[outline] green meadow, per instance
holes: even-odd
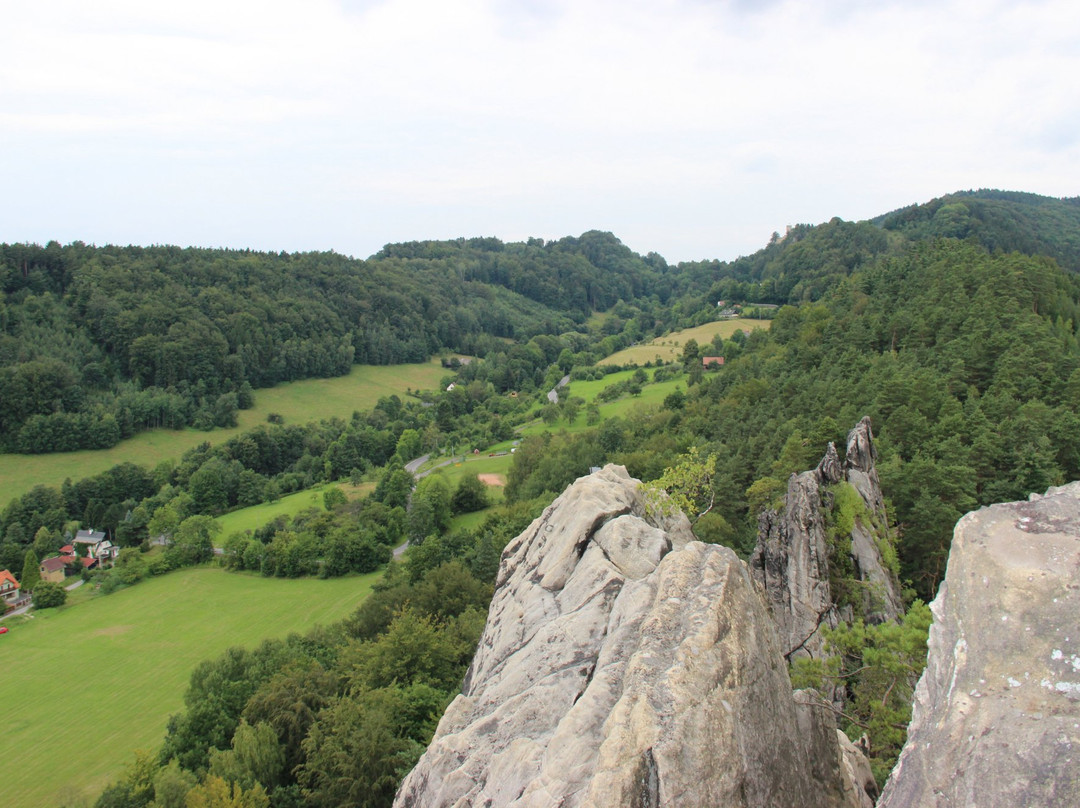
[[[510,467],[513,458],[509,451],[509,442],[501,451],[508,452],[494,457],[489,456],[494,449],[478,454],[457,455],[455,462],[435,469],[430,473],[444,476],[453,489],[463,476],[470,475],[495,474],[504,477]]]
[[[643,386],[641,394],[634,396],[628,394],[609,402],[599,402],[598,407],[601,421],[615,417],[623,417],[635,408],[658,406],[671,393],[680,388],[685,392],[687,388],[687,377],[683,375],[657,383],[648,382]],[[630,378],[636,371],[628,370],[610,374],[599,380],[589,381],[572,381],[568,386],[568,396],[584,398],[586,402],[592,402],[600,392],[607,387]],[[572,423],[568,423],[565,418],[561,418],[550,426],[538,419],[524,426],[519,433],[523,436],[539,434],[548,431],[578,432],[588,428],[586,411],[582,408]]]
[[[164,460],[177,459],[187,450],[204,442],[218,443],[266,421],[267,415],[277,413],[288,423],[299,423],[333,417],[349,418],[353,411],[371,409],[380,398],[394,394],[404,397],[406,390],[434,389],[447,372],[436,358],[427,363],[389,366],[355,366],[348,376],[292,382],[255,391],[256,402],[254,408],[238,413],[238,427],[207,432],[193,429],[175,430],[154,430],[138,434],[110,449],[36,455],[0,454],[0,507],[37,485],[59,486],[65,478],[79,479],[100,473],[122,462],[132,462],[152,468]]]
[[[347,483],[327,484],[284,496],[273,502],[260,504],[230,512],[215,519],[223,527],[218,539],[218,544],[234,532],[252,531],[283,515],[291,517],[309,508],[324,509],[323,493],[332,486],[340,488],[350,500],[371,492],[374,488],[374,483],[364,483],[358,486],[352,486]]]
[[[596,364],[622,365],[634,363],[641,364],[654,361],[658,358],[665,362],[677,359],[681,356],[683,347],[689,339],[693,339],[700,345],[709,343],[717,333],[724,339],[731,337],[737,330],[769,329],[772,320],[746,318],[731,319],[707,323],[701,326],[680,330],[657,338],[647,343],[632,346],[607,357]]]
[[[379,573],[335,579],[269,579],[206,567],[181,570],[108,595],[36,614],[32,619],[6,619],[11,632],[0,636],[0,704],[4,705],[4,730],[0,735],[0,781],[4,787],[5,803],[14,807],[69,804],[88,794],[91,800],[132,760],[134,750],[155,750],[161,743],[169,715],[182,710],[184,691],[194,666],[236,644],[252,647],[263,640],[328,624],[349,615],[366,596]]]

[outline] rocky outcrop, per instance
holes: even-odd
[[[830,547],[827,519],[833,501],[827,487],[846,481],[859,494],[864,506],[862,514],[855,519],[850,533],[833,541],[850,553],[855,578],[862,583],[860,613],[869,623],[895,619],[903,612],[897,580],[884,564],[878,542],[887,528],[887,517],[874,460],[873,438],[869,418],[863,418],[847,436],[845,461],[841,462],[834,445],[830,443],[817,469],[790,476],[783,509],[778,511],[766,510],[759,517],[758,543],[749,566],[769,605],[786,657],[823,656],[822,626],[836,627],[842,615],[836,606],[830,583]]]
[[[831,713],[809,694],[793,694],[776,633],[744,565],[729,549],[695,542],[685,517],[647,514],[639,485],[620,467],[610,466],[575,483],[504,551],[496,589],[480,644],[460,694],[447,710],[426,753],[400,787],[396,806],[771,806],[775,805],[866,806],[867,798],[841,748]]]
[[[850,537],[855,576],[862,584],[862,612],[867,623],[878,623],[896,619],[904,612],[899,584],[895,575],[884,564],[879,542],[888,541],[888,517],[876,467],[870,418],[864,417],[847,435],[843,478],[861,495],[868,517],[856,519]]]
[[[931,607],[935,620],[930,630],[928,666],[917,686],[908,741],[882,795],[881,808],[925,806],[1076,806],[1080,800],[1080,583],[1080,483],[1074,483],[1022,502],[991,506],[965,516],[956,526],[945,579]]]

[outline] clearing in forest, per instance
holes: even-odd
[[[59,487],[66,477],[76,480],[101,473],[120,463],[131,462],[150,468],[165,460],[178,460],[184,452],[206,441],[217,444],[265,422],[268,414],[277,412],[287,423],[301,423],[334,417],[348,419],[355,410],[370,410],[380,398],[394,394],[404,399],[406,389],[419,390],[437,388],[441,379],[450,372],[436,358],[428,363],[384,366],[357,365],[347,376],[297,381],[255,391],[255,408],[238,412],[238,427],[203,431],[190,428],[179,430],[157,429],[141,433],[109,449],[35,455],[0,454],[0,508],[37,485]]]
[[[648,342],[633,346],[617,352],[599,361],[596,365],[622,365],[634,363],[641,365],[647,362],[653,362],[658,358],[665,362],[679,359],[686,342],[692,338],[700,345],[707,345],[717,333],[724,339],[728,339],[739,330],[751,331],[756,328],[768,329],[772,321],[747,318],[736,319],[716,321],[704,325],[673,332]]]

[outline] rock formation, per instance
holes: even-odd
[[[877,541],[886,531],[887,518],[874,460],[873,440],[869,418],[863,418],[848,435],[845,459],[842,464],[832,443],[817,468],[790,477],[783,507],[779,512],[768,510],[760,514],[758,543],[750,562],[751,571],[764,592],[777,627],[784,655],[821,657],[823,650],[822,626],[835,627],[842,617],[835,605],[829,577],[830,555],[826,517],[833,503],[826,487],[844,482],[855,488],[864,503],[865,517],[855,519],[850,535],[842,537],[844,546],[850,537],[850,553],[856,579],[862,582],[861,614],[869,623],[895,619],[903,612],[896,577],[885,567]]]
[[[966,515],[956,526],[945,579],[931,608],[936,619],[930,630],[928,665],[917,687],[908,741],[882,795],[881,808],[924,806],[1074,806],[1080,803],[1080,528],[1080,483],[1073,483],[1027,501],[993,506]]]
[[[647,514],[639,485],[622,467],[611,466],[577,481],[504,551],[496,589],[481,642],[460,694],[447,710],[426,753],[403,782],[395,806],[866,806],[872,804],[862,786],[858,751],[841,747],[832,714],[811,694],[793,693],[775,631],[744,564],[729,549],[695,542],[685,517]]]

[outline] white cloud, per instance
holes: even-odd
[[[699,0],[601,2],[376,0],[372,2],[191,2],[175,5],[107,0],[95,4],[42,0],[0,10],[0,164],[9,190],[0,206],[0,239],[199,243],[274,249],[332,248],[364,256],[390,240],[479,234],[560,236],[598,227],[612,230],[636,250],[657,250],[671,259],[730,256],[751,251],[788,222],[865,217],[963,187],[1000,186],[1059,195],[1077,195],[1077,72],[1080,11],[1062,0],[1026,3],[716,3]]]

